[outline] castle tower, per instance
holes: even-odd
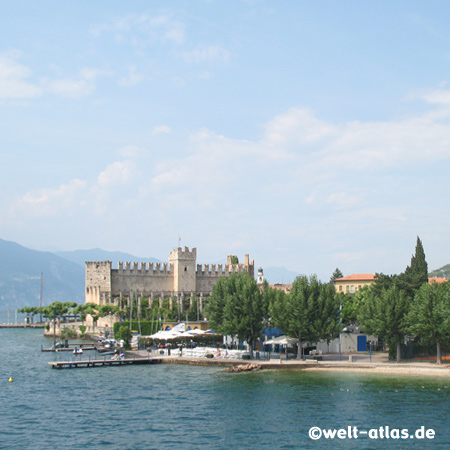
[[[169,256],[169,263],[173,265],[173,292],[195,292],[196,288],[196,248],[192,248],[190,252],[187,246],[183,249],[179,247],[171,252]]]
[[[257,284],[262,286],[265,280],[263,273],[263,268],[261,267],[259,267],[258,271],[257,280]]]
[[[103,261],[101,262],[86,262],[86,281],[85,303],[103,304],[106,296],[107,297],[111,294],[111,269],[112,261]]]

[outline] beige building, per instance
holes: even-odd
[[[336,291],[336,292],[349,294],[358,292],[363,286],[367,286],[371,284],[375,281],[375,274],[353,274],[345,277],[339,278],[333,281]]]

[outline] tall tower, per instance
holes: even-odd
[[[259,266],[257,278],[257,283],[258,285],[262,285],[264,283],[265,279],[263,273],[263,268]]]
[[[86,279],[85,284],[86,288],[85,295],[85,301],[86,303],[90,302],[98,304],[103,304],[105,296],[111,295],[111,271],[112,261],[103,261],[101,262],[86,262]]]
[[[169,262],[173,267],[174,278],[173,283],[173,292],[195,292],[196,288],[196,248],[192,248],[190,252],[187,246],[183,249],[179,247],[171,252],[169,256]]]

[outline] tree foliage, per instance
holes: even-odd
[[[253,344],[257,338],[261,336],[265,324],[264,320],[267,316],[267,311],[263,296],[255,280],[246,273],[241,273],[220,278],[214,286],[207,308],[207,316],[211,325],[216,331],[225,335],[236,335],[240,341],[248,341],[251,353]]]
[[[425,258],[425,254],[422,243],[419,237],[417,237],[417,242],[415,250],[415,254],[411,257],[411,262],[409,266],[407,266],[404,272],[398,276],[396,283],[398,287],[406,292],[412,299],[416,292],[420,289],[422,285],[428,282],[428,266]]]
[[[336,268],[332,275],[330,279],[330,282],[332,282],[336,280],[337,279],[344,277],[343,273],[341,272],[339,268]]]
[[[396,348],[396,357],[399,362],[401,358],[401,350],[400,345],[407,331],[407,322],[406,318],[409,308],[410,300],[404,291],[400,290],[394,285],[378,294],[377,290],[371,287],[364,293],[368,296],[362,304],[358,318],[361,326],[366,333],[381,336],[385,338],[389,344],[390,348]]]
[[[408,315],[409,331],[414,334],[420,336],[421,340],[426,343],[432,343],[436,345],[437,355],[437,363],[441,364],[442,360],[441,355],[441,344],[450,340],[450,282],[441,284],[436,283],[428,284],[423,284],[416,294],[413,301]]]
[[[276,327],[280,328],[284,333],[292,337],[299,339],[299,348],[298,357],[302,358],[302,343],[306,341],[312,342],[316,342],[321,339],[330,340],[334,338],[338,334],[340,326],[339,319],[339,304],[333,285],[327,283],[323,285],[314,274],[309,278],[303,275],[296,278],[288,295],[279,298],[270,304],[270,311],[271,319],[274,323]]]

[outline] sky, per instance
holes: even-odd
[[[430,271],[450,263],[450,214],[448,195],[450,184],[450,9],[449,1],[325,1],[205,0],[67,1],[63,2],[22,0],[2,3],[0,19],[0,237],[34,249],[49,251],[99,248],[167,261],[170,251],[178,245],[197,248],[198,264],[224,263],[227,254],[250,255],[257,267],[284,267],[299,274],[315,274],[326,282],[337,267],[346,275],[354,273],[402,273],[413,255],[418,235],[422,239]]]

